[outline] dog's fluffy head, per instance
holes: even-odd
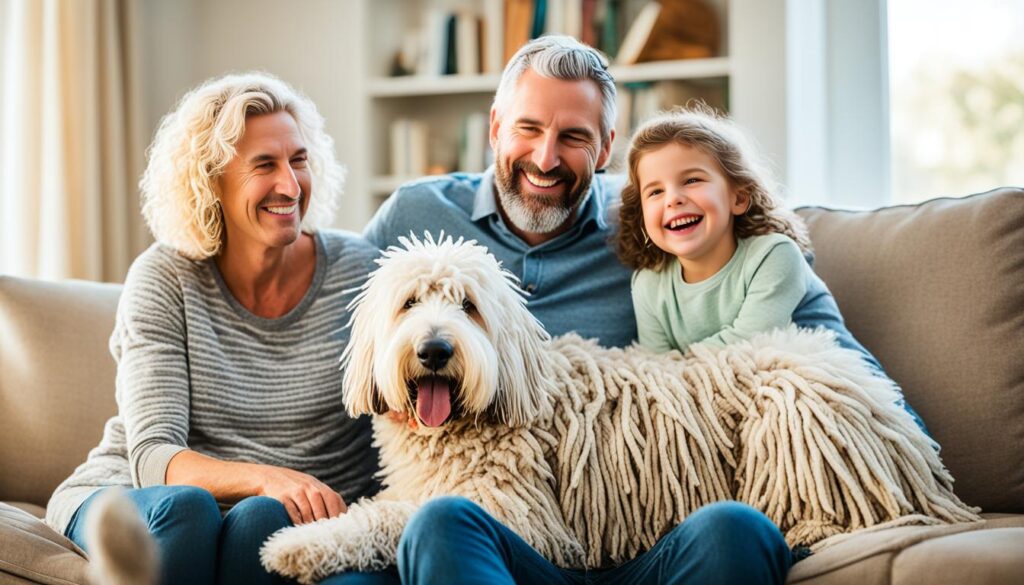
[[[550,338],[539,323],[528,311],[514,275],[502,269],[499,262],[476,242],[442,237],[436,241],[428,232],[422,240],[411,234],[383,253],[379,265],[352,304],[351,340],[343,355],[345,403],[350,415],[391,411],[410,413],[422,425],[435,428],[462,417],[486,417],[513,426],[528,423],[547,411],[551,376],[543,344]]]

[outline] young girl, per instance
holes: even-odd
[[[822,326],[834,331],[839,345],[860,352],[871,368],[884,377],[881,365],[848,331],[833,297],[805,258],[811,254],[806,227],[797,215],[781,208],[767,175],[739,128],[703,106],[661,114],[643,124],[634,134],[628,152],[629,180],[622,194],[618,248],[623,262],[635,269],[632,291],[640,344],[655,351],[684,350],[692,343],[707,342],[721,345],[793,323],[810,329]],[[924,423],[901,397],[900,402],[924,431]]]

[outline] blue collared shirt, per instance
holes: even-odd
[[[570,230],[544,243],[531,247],[508,228],[498,210],[492,167],[482,174],[457,173],[421,179],[402,186],[384,203],[364,230],[364,236],[380,248],[398,244],[398,238],[413,233],[421,237],[425,230],[436,236],[443,230],[445,234],[475,240],[489,249],[505,268],[517,276],[528,295],[528,307],[553,336],[575,331],[585,338],[597,338],[603,346],[624,347],[636,339],[636,324],[630,294],[631,271],[618,260],[613,249],[614,225],[609,219],[612,204],[618,200],[624,181],[622,176],[597,174]]]

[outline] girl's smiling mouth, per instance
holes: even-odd
[[[704,216],[692,214],[683,214],[685,215],[676,216],[664,225],[663,227],[674,232],[686,232],[691,230],[701,223]]]

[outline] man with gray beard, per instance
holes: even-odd
[[[400,187],[382,206],[363,233],[368,240],[382,248],[398,243],[398,238],[427,231],[475,240],[488,248],[519,280],[528,297],[528,308],[554,336],[574,331],[586,338],[597,338],[602,345],[623,347],[636,340],[636,328],[630,293],[631,271],[619,262],[610,244],[615,213],[610,207],[618,198],[625,178],[598,173],[609,160],[615,116],[615,87],[603,56],[569,37],[543,37],[523,47],[506,67],[491,112],[490,138],[496,164],[483,173],[459,173],[425,178]]]
[[[524,45],[506,66],[490,114],[490,141],[495,153],[495,165],[482,174],[457,173],[419,180],[398,189],[380,209],[363,234],[380,248],[399,243],[397,238],[426,231],[477,240],[518,277],[528,295],[528,308],[554,336],[574,331],[607,346],[625,346],[636,340],[636,326],[630,292],[631,271],[620,263],[611,247],[614,211],[609,209],[618,199],[625,178],[598,174],[608,161],[614,135],[615,87],[603,55],[569,37],[546,36]],[[429,501],[411,518],[400,540],[397,569],[371,574],[338,575],[328,583],[350,582],[405,583],[581,583],[599,580],[603,583],[784,583],[793,558],[780,532],[764,514],[742,503],[720,502],[704,506],[659,540],[651,549],[626,564],[583,571],[557,568],[471,500],[447,497]]]

